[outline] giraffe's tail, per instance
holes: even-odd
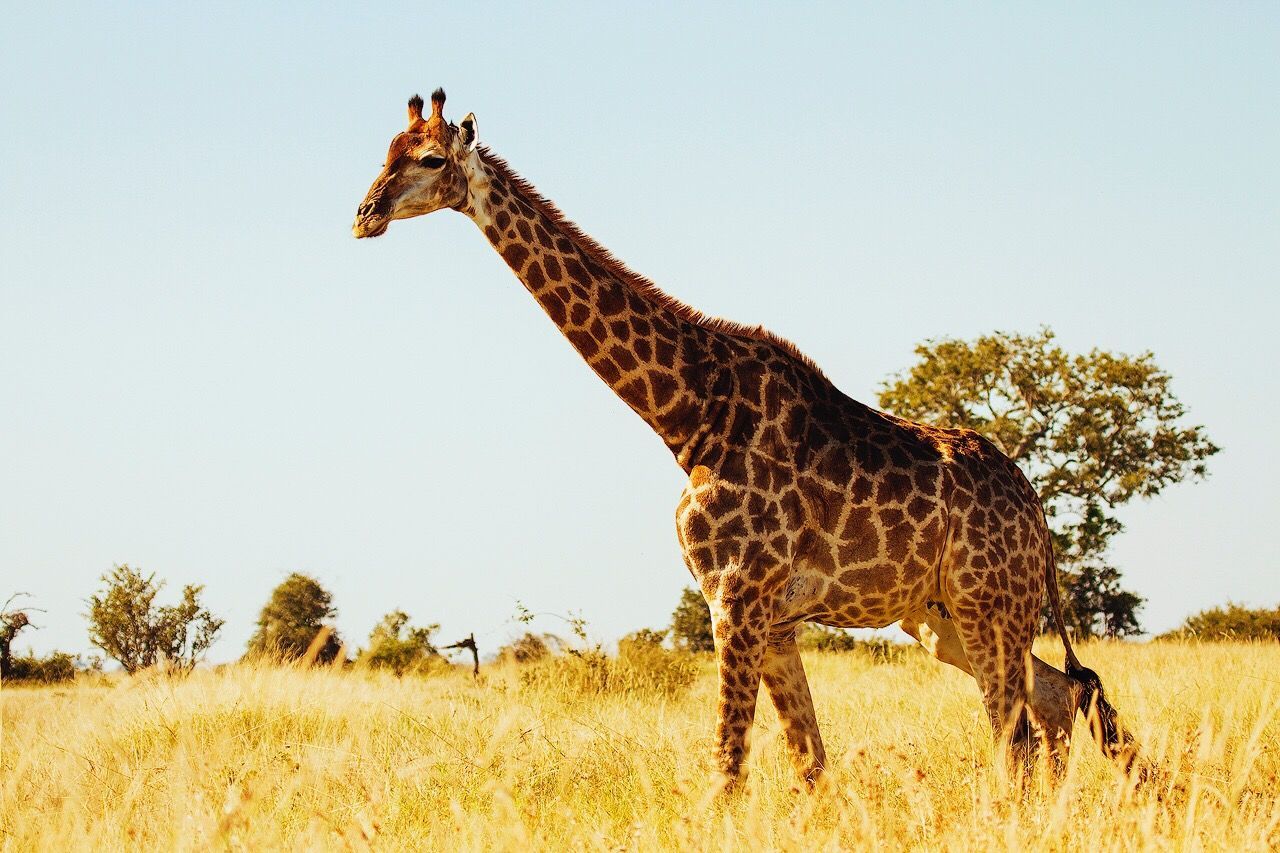
[[[1145,778],[1145,770],[1138,760],[1138,751],[1136,741],[1119,723],[1119,715],[1106,697],[1100,678],[1093,670],[1068,661],[1065,673],[1082,686],[1082,691],[1078,707],[1083,713],[1093,736],[1104,754],[1118,765],[1127,774],[1137,766],[1139,775]]]
[[[1100,677],[1093,670],[1083,666],[1075,655],[1062,617],[1055,556],[1051,541],[1047,544],[1046,575],[1046,588],[1055,625],[1064,645],[1066,657],[1065,670],[1067,675],[1082,687],[1078,708],[1084,715],[1093,736],[1104,754],[1119,765],[1123,772],[1128,773],[1136,767],[1140,778],[1146,778],[1145,766],[1138,762],[1138,750],[1135,740],[1119,723],[1119,715],[1106,697]]]

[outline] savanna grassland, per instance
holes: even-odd
[[[992,750],[973,681],[919,653],[900,654],[887,664],[862,653],[812,653],[806,658],[832,764],[825,787],[814,795],[797,792],[773,710],[762,697],[747,787],[724,803],[708,794],[708,768],[716,680],[709,660],[695,659],[690,668],[599,683],[564,666],[529,675],[513,664],[489,667],[478,683],[464,670],[401,678],[369,671],[238,666],[199,670],[185,680],[153,676],[84,680],[69,686],[3,689],[0,848],[7,850],[216,849],[834,849],[1257,850],[1280,847],[1280,644],[1085,644],[1080,657],[1103,675],[1108,691],[1164,778],[1135,791],[1105,763],[1079,723],[1074,754],[1062,787],[1009,795],[992,770]],[[1060,659],[1061,647],[1045,644],[1041,655]]]

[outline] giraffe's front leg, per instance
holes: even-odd
[[[726,790],[732,790],[745,775],[743,767],[749,748],[749,733],[753,722],[766,648],[768,621],[759,617],[759,599],[749,600],[754,590],[748,589],[734,594],[718,595],[710,601],[718,667],[719,682],[715,756],[716,764]],[[736,577],[731,576],[728,580],[732,586]]]
[[[790,546],[776,516],[777,508],[766,505],[749,514],[749,500],[743,487],[723,480],[702,465],[693,469],[677,510],[677,529],[685,560],[709,605],[714,632],[719,679],[718,714],[715,761],[726,787],[737,785],[743,773],[768,638],[777,600],[787,581],[783,553]]]

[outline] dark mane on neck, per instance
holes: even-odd
[[[792,342],[770,331],[761,325],[748,325],[710,315],[666,293],[648,278],[632,270],[606,248],[568,219],[551,200],[542,195],[535,186],[515,172],[506,161],[482,145],[479,150],[482,161],[501,176],[527,203],[551,222],[579,248],[607,272],[647,300],[704,329],[740,339],[762,341],[772,344],[804,366],[822,375],[821,368]]]

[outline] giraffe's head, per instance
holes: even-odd
[[[417,94],[408,103],[409,124],[407,129],[392,140],[383,169],[360,205],[353,226],[353,233],[358,238],[378,236],[385,232],[392,220],[415,217],[448,207],[457,208],[467,200],[468,159],[473,155],[477,138],[475,116],[469,113],[456,127],[443,119],[444,91],[438,88],[431,96],[431,115],[425,120],[422,113],[424,102]]]

